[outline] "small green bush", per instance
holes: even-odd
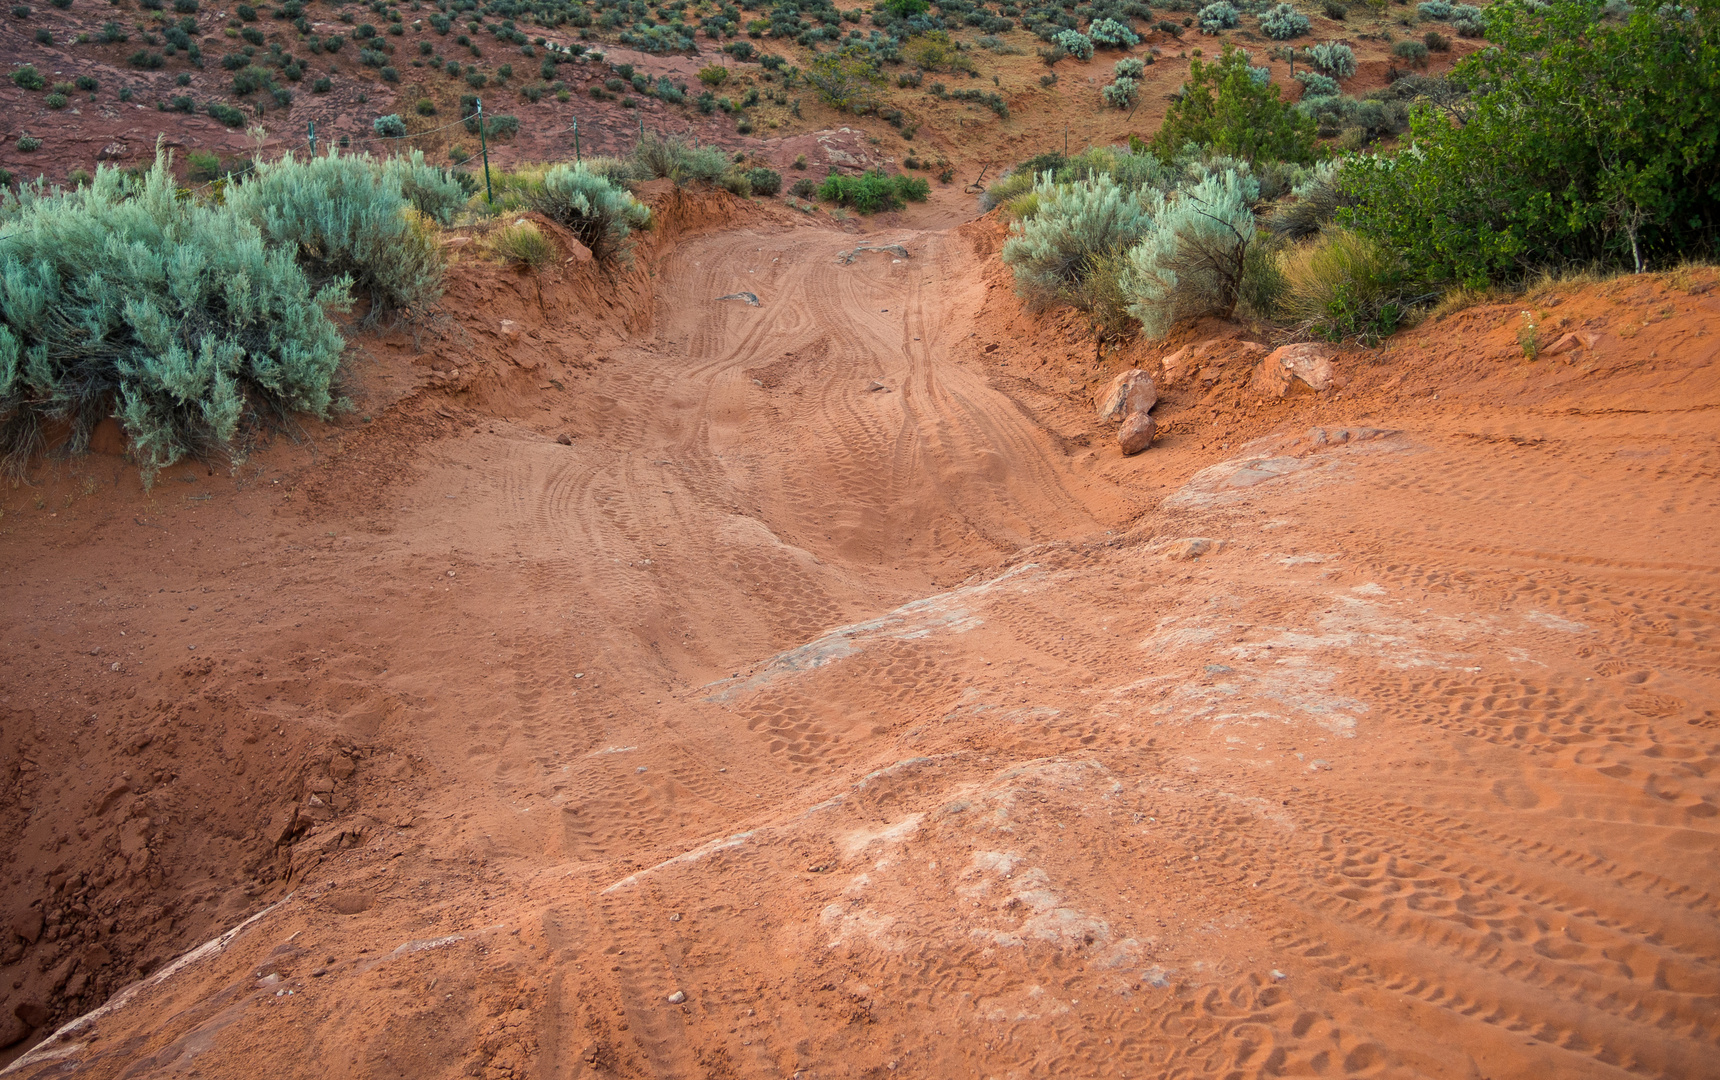
[[[148,483],[161,468],[185,458],[242,460],[244,431],[259,418],[295,410],[326,416],[333,403],[331,389],[345,343],[324,309],[347,304],[343,281],[314,289],[289,248],[272,247],[252,224],[225,206],[178,198],[168,159],[164,154],[136,181],[116,169],[101,165],[89,185],[57,192],[38,182],[8,202],[0,256],[0,454],[15,472],[43,445],[43,424],[67,423],[73,452],[85,450],[96,423],[117,415]]]
[[[1074,30],[1065,29],[1056,35],[1054,43],[1069,55],[1083,61],[1091,60],[1094,53],[1094,45],[1092,39]]]
[[[1424,0],[1416,5],[1418,14],[1423,19],[1435,21],[1446,21],[1451,17],[1452,5],[1448,0]]]
[[[378,117],[373,122],[373,129],[378,137],[387,138],[401,138],[406,136],[407,132],[406,124],[403,118],[397,114],[390,114]]]
[[[1114,76],[1121,78],[1128,78],[1138,80],[1143,78],[1145,63],[1141,58],[1129,57],[1116,61],[1113,67]]]
[[[1223,0],[1219,0],[1200,9],[1197,15],[1197,20],[1203,33],[1214,34],[1237,27],[1240,21],[1240,12],[1231,4]]]
[[[767,196],[777,195],[782,189],[782,178],[780,173],[765,167],[756,167],[749,170],[747,174],[751,190],[754,195]]]
[[[1270,38],[1277,40],[1288,40],[1308,34],[1311,28],[1310,20],[1288,3],[1279,3],[1260,15],[1260,25],[1263,32]]]
[[[1138,80],[1128,77],[1118,77],[1114,82],[1101,88],[1101,96],[1106,105],[1120,109],[1132,107],[1138,95]]]
[[[131,66],[146,70],[153,70],[161,68],[166,61],[160,53],[147,50],[140,50],[135,52],[128,58],[128,62]]]
[[[725,170],[723,174],[719,176],[716,182],[717,186],[733,194],[743,197],[749,197],[752,193],[748,171],[736,166]]]
[[[40,148],[44,144],[42,139],[23,133],[16,141],[15,145],[17,150],[21,152],[32,152]]]
[[[54,110],[62,109],[66,107],[68,103],[68,99],[65,95],[56,92],[48,94],[43,100],[44,105],[48,108]]]
[[[1410,39],[1397,41],[1393,46],[1392,51],[1393,56],[1416,66],[1424,66],[1427,62],[1430,51],[1424,42]]]
[[[99,83],[97,79],[87,74],[77,76],[73,85],[79,90],[87,92],[96,92],[99,88]]]
[[[1324,0],[1322,7],[1323,13],[1329,18],[1335,21],[1343,21],[1347,18],[1348,6],[1336,0]]]
[[[1341,79],[1353,77],[1357,71],[1353,48],[1345,44],[1333,42],[1316,44],[1309,49],[1310,60],[1319,71],[1334,78]]]
[[[802,198],[809,199],[815,197],[819,187],[818,183],[809,177],[800,177],[794,181],[790,188],[791,194]]]
[[[1437,31],[1430,30],[1423,36],[1423,42],[1430,52],[1449,52],[1451,48],[1451,39]]]
[[[530,202],[539,212],[571,230],[599,261],[628,257],[630,233],[650,225],[650,211],[622,187],[578,164],[571,166],[563,164],[552,167],[544,174],[541,189],[531,195]]]
[[[39,91],[46,86],[45,80],[33,65],[26,64],[13,71],[11,75],[12,82],[20,88],[29,91]]]
[[[487,242],[490,251],[505,262],[511,264],[523,264],[535,271],[553,262],[557,254],[554,244],[534,225],[527,221],[499,229],[490,235]]]
[[[729,157],[719,148],[714,146],[695,147],[680,136],[662,137],[650,131],[636,144],[632,159],[643,178],[669,178],[680,184],[695,180],[713,184],[730,165]]]
[[[1304,70],[1296,73],[1295,79],[1303,85],[1305,97],[1317,97],[1332,96],[1339,93],[1340,87],[1337,81],[1328,76],[1311,71]]]
[[[246,116],[240,109],[222,102],[212,101],[205,106],[207,114],[226,126],[236,128],[244,127],[246,123]]]
[[[1106,17],[1093,20],[1088,29],[1088,36],[1096,47],[1131,48],[1140,43],[1140,38],[1132,31],[1128,25],[1113,18]]]
[[[1153,151],[1162,159],[1173,159],[1188,142],[1247,160],[1311,161],[1315,153],[1316,122],[1282,99],[1279,86],[1258,81],[1246,53],[1227,44],[1218,62],[1193,61],[1181,97],[1171,105],[1163,125],[1152,141]]]
[[[1371,343],[1395,329],[1405,313],[1405,292],[1410,275],[1401,259],[1380,244],[1344,229],[1333,228],[1322,231],[1316,239],[1280,253],[1278,265],[1285,286],[1279,302],[1282,313],[1304,330],[1335,342],[1358,336]]]
[[[819,188],[817,194],[820,199],[852,208],[863,214],[900,208],[908,201],[925,201],[929,196],[930,185],[924,178],[914,178],[899,174],[892,177],[878,169],[853,177],[830,174]]]

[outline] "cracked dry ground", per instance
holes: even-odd
[[[687,238],[655,261],[653,323],[590,370],[556,375],[559,418],[524,398],[415,395],[375,419],[408,469],[345,500],[285,502],[264,469],[249,487],[187,473],[214,498],[115,493],[76,524],[7,511],[4,708],[19,800],[6,917],[52,910],[53,968],[17,961],[6,1012],[59,974],[103,1010],[12,1063],[17,1077],[389,1077],[1714,1076],[1720,1047],[1716,600],[1720,600],[1713,337],[1704,330],[1658,358],[1575,378],[1568,363],[1465,365],[1432,349],[1354,372],[1348,398],[1276,405],[1271,434],[1223,452],[1175,437],[1135,460],[1071,444],[979,351],[1001,292],[984,285],[985,247],[959,231],[900,231],[912,255],[835,259],[853,237],[769,223]],[[180,934],[134,949],[131,989],[90,961],[107,933],[117,953],[145,915]],[[188,961],[172,955],[236,927]],[[710,299],[746,290],[761,307]],[[1647,344],[1606,338],[1618,357]]]

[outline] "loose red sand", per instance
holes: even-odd
[[[0,1034],[20,1010],[35,1030],[7,1053],[16,1077],[1370,1076],[1521,1077],[1713,1076],[1720,1036],[1716,602],[1720,602],[1720,302],[1713,271],[1593,284],[1466,310],[1339,357],[1343,389],[1266,402],[1247,391],[1246,327],[1210,324],[1097,364],[1075,321],[1023,315],[995,254],[1002,230],[946,199],[854,234],[731,199],[653,191],[660,222],[625,273],[563,267],[537,280],[469,261],[455,267],[443,319],[355,348],[351,414],[259,449],[234,475],[181,466],[148,491],[116,455],[53,463],[0,498],[0,920]],[[1092,396],[1116,370],[1215,337],[1186,383],[1162,390],[1160,443],[1126,460],[1092,414]],[[1525,308],[1545,327],[1598,334],[1593,347],[1527,363],[1515,341]]]

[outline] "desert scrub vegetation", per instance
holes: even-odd
[[[557,254],[554,244],[530,221],[521,221],[495,230],[485,238],[485,246],[491,255],[503,262],[512,265],[523,265],[534,271],[539,270],[553,261]]]
[[[1250,256],[1259,232],[1253,211],[1263,186],[1250,163],[1190,145],[1173,158],[1161,159],[1140,143],[1133,147],[1093,147],[1070,157],[1049,153],[1023,163],[987,191],[988,203],[1006,206],[1015,220],[1002,250],[1003,261],[1012,268],[1018,293],[1035,309],[1063,303],[1086,312],[1099,339],[1124,337],[1135,324],[1151,338],[1163,338],[1175,321],[1203,314],[1231,315],[1246,290],[1250,273],[1265,272]],[[1260,166],[1276,188],[1313,176],[1313,170],[1292,163]]]
[[[649,226],[652,214],[625,187],[591,170],[582,164],[560,164],[545,170],[538,190],[528,200],[534,209],[567,228],[600,260],[629,257],[632,232]]]
[[[458,182],[415,155],[384,161],[335,154],[309,159],[256,160],[200,193],[177,190],[169,155],[160,152],[149,170],[136,176],[105,165],[65,190],[39,180],[0,200],[0,457],[16,473],[42,448],[46,426],[65,424],[73,454],[86,448],[92,427],[108,415],[118,418],[146,481],[181,459],[242,461],[251,432],[295,412],[327,417],[336,404],[336,379],[345,339],[328,312],[352,307],[355,290],[368,301],[370,318],[391,311],[420,312],[439,296],[443,265],[435,224],[449,222],[466,196]]]
[[[370,301],[372,319],[391,312],[420,312],[439,298],[445,261],[432,224],[403,211],[412,207],[403,175],[417,170],[413,184],[427,204],[440,211],[465,194],[456,180],[446,176],[424,193],[432,171],[417,158],[377,162],[367,157],[343,156],[337,153],[300,160],[289,155],[273,162],[259,160],[244,181],[225,190],[226,207],[258,228],[268,243],[297,252],[300,263],[315,282],[342,280]]]
[[[1593,263],[1636,270],[1713,252],[1720,235],[1720,9],[1711,4],[1624,7],[1592,0],[1537,3],[1505,0],[1486,9],[1489,46],[1459,62],[1451,79],[1478,88],[1463,104],[1461,125],[1436,103],[1421,104],[1410,113],[1408,147],[1394,154],[1358,155],[1347,159],[1337,184],[1351,205],[1339,211],[1340,221],[1398,253],[1432,282],[1472,286],[1523,278],[1539,268]]]
[[[832,172],[819,187],[816,194],[820,199],[867,214],[884,210],[899,209],[908,201],[925,201],[929,196],[930,186],[927,180],[902,174],[890,175],[880,170],[872,170],[857,176],[843,176]]]
[[[1247,53],[1226,44],[1218,61],[1191,60],[1189,76],[1151,145],[1161,157],[1171,157],[1190,143],[1247,160],[1276,160],[1306,163],[1316,157],[1316,122],[1284,100],[1278,85],[1257,79]]]
[[[334,403],[331,390],[345,342],[326,312],[349,305],[348,279],[336,276],[317,286],[298,262],[296,249],[272,242],[255,223],[232,207],[179,198],[165,154],[140,178],[100,165],[90,184],[69,191],[28,184],[0,205],[0,453],[15,474],[43,447],[44,424],[67,423],[73,452],[84,451],[95,424],[110,415],[119,417],[147,483],[162,468],[184,457],[242,459],[241,428],[262,417],[300,411],[326,417]]]

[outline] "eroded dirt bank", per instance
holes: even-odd
[[[1071,329],[1018,312],[986,224],[845,234],[658,192],[664,226],[614,281],[570,265],[538,284],[481,266],[457,270],[443,324],[368,345],[352,415],[306,444],[267,447],[233,477],[181,469],[145,495],[117,457],[76,461],[3,498],[5,885],[4,1009],[37,1025],[14,1076],[392,1076],[1705,1076],[1720,1041],[1716,847],[1717,341],[1720,307],[1701,274],[1591,286],[1537,301],[1546,323],[1596,335],[1584,348],[1528,364],[1513,350],[1517,307],[1476,307],[1341,360],[1343,389],[1279,401],[1251,396],[1235,328],[1195,328],[1204,360],[1164,396],[1161,445],[1123,460],[1090,415],[1091,388],[1145,350],[1098,365]],[[44,1043],[49,1026],[107,1001],[108,1010]]]

